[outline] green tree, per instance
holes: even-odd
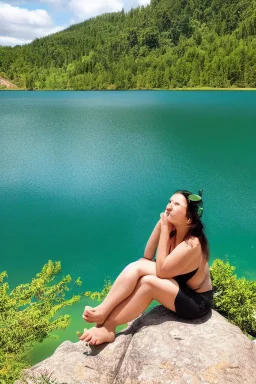
[[[230,265],[228,261],[225,262],[217,258],[212,264],[211,271],[212,284],[215,292],[214,295],[214,308],[226,317],[227,317],[229,321],[238,326],[246,333],[255,337],[256,337],[256,281],[250,281],[243,278],[238,278],[234,273],[235,267]]]
[[[120,89],[166,87],[193,87],[203,86],[220,87],[256,87],[255,66],[256,38],[255,34],[256,28],[255,18],[256,14],[256,0],[152,0],[148,7],[139,7],[126,13],[123,11],[102,15],[72,26],[63,31],[34,41],[23,46],[7,47],[0,47],[0,72],[4,73],[6,78],[22,88],[45,89],[102,89],[115,88]],[[169,74],[165,72],[167,66]]]
[[[35,342],[41,342],[50,335],[52,331],[64,329],[69,325],[71,319],[69,315],[57,316],[58,311],[66,306],[70,306],[80,300],[80,295],[74,295],[69,298],[66,297],[69,290],[72,279],[69,275],[60,278],[58,282],[52,283],[56,276],[60,274],[61,270],[61,263],[49,261],[30,283],[22,284],[10,291],[8,283],[4,280],[8,277],[6,272],[0,273],[0,384],[6,384],[13,383],[19,376],[21,369],[29,365],[28,356],[29,351]],[[79,277],[74,284],[81,285]]]

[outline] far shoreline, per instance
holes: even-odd
[[[222,91],[256,91],[256,88],[215,88],[207,87],[195,88],[191,88],[187,87],[189,88],[173,88],[169,89],[163,88],[164,89],[158,88],[146,88],[136,89],[138,88],[130,89],[22,89],[24,88],[16,89],[7,88],[5,89],[0,89],[0,92],[13,91],[11,92],[19,91],[17,92],[23,91],[32,92],[57,91],[74,92],[72,91],[79,92],[95,92],[99,91],[104,92],[113,92],[134,91],[168,91]]]

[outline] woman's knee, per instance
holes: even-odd
[[[145,275],[156,275],[156,268],[155,263],[149,260],[142,258],[138,260],[127,265],[127,267],[123,270],[129,274],[137,274],[135,275],[139,278]]]
[[[150,287],[154,286],[155,282],[155,279],[158,277],[151,275],[145,275],[141,277],[140,278],[138,282],[140,285],[144,285],[144,286],[146,285]]]
[[[175,299],[178,293],[179,287],[175,280],[171,279],[161,279],[156,276],[147,275],[142,277],[138,281],[138,288],[151,295],[152,299],[156,300],[168,308],[175,311]]]
[[[146,258],[141,258],[137,261],[137,265],[138,271],[140,276],[151,275],[155,276],[156,274],[156,264],[152,260],[144,259]]]
[[[167,283],[169,288],[174,287],[174,291],[176,291],[179,286],[177,282],[173,279],[161,279],[156,276],[152,275],[146,275],[141,277],[140,277],[139,281],[140,285],[147,285],[153,287],[158,287],[162,285]],[[163,281],[166,280],[166,282]],[[168,280],[168,284],[167,282]]]
[[[124,268],[123,272],[125,272],[129,274],[134,274],[138,275],[139,278],[140,270],[140,266],[138,262],[139,261],[134,261],[136,262],[133,262],[129,264]]]

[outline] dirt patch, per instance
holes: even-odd
[[[3,86],[9,89],[18,89],[18,87],[14,84],[7,80],[1,77],[0,78],[0,86]]]

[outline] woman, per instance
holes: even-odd
[[[97,326],[85,331],[80,339],[92,345],[96,345],[106,342],[112,342],[115,338],[115,330],[118,325],[126,323],[134,319],[147,309],[152,300],[156,300],[181,317],[193,319],[204,315],[210,310],[212,302],[212,288],[208,264],[209,255],[208,242],[203,230],[203,225],[200,218],[203,211],[201,196],[193,194],[187,191],[179,190],[171,197],[167,205],[165,212],[160,214],[160,219],[156,225],[146,245],[144,257],[128,265],[117,278],[104,301],[97,308],[85,307],[83,315],[84,320],[88,322],[96,322]],[[156,251],[156,261],[153,260]]]

